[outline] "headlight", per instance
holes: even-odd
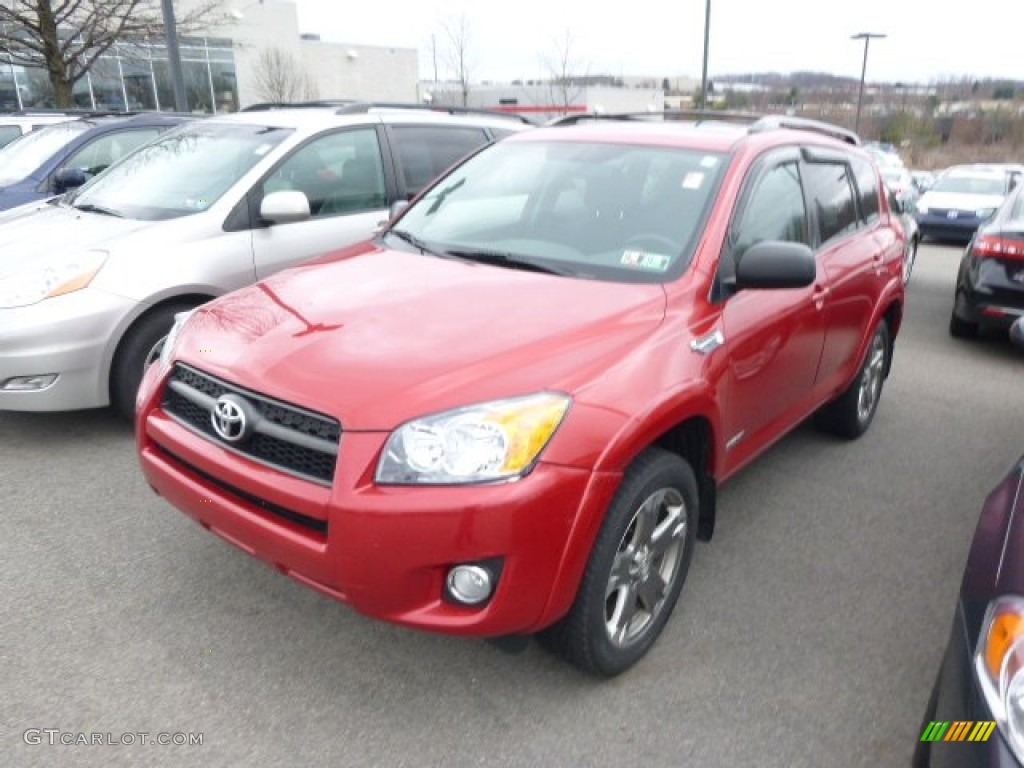
[[[177,313],[172,327],[164,341],[160,351],[160,361],[163,366],[169,365],[173,359],[181,332],[185,325],[196,310],[194,309],[188,311]]]
[[[991,603],[984,619],[975,658],[975,670],[988,705],[1005,738],[1019,761],[1024,762],[1024,598],[1009,596],[998,598]]]
[[[980,218],[986,219],[992,215],[997,210],[993,206],[988,208],[982,208],[975,211],[975,215]]]
[[[0,277],[0,308],[10,308],[31,305],[46,299],[73,292],[87,287],[103,265],[108,255],[106,251],[90,251],[85,253],[48,260],[40,264],[34,264],[22,270]]]
[[[929,212],[928,206],[918,203],[916,206],[916,212],[923,215],[927,215]]]
[[[563,419],[571,403],[569,396],[556,393],[541,393],[534,395],[484,403],[428,416],[406,423],[390,436],[377,469],[376,482],[382,484],[461,484],[490,482],[518,477],[529,471]]]

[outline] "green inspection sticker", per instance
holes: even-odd
[[[625,266],[636,267],[644,269],[659,271],[666,271],[671,260],[669,256],[662,254],[652,253],[641,250],[628,249],[623,252],[620,263]]]

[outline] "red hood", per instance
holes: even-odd
[[[191,321],[178,346],[177,357],[206,371],[256,391],[336,416],[348,430],[389,430],[411,418],[465,404],[548,389],[572,392],[620,360],[662,321],[666,297],[660,285],[615,283],[553,276],[363,246],[313,264],[292,269],[206,305]]]

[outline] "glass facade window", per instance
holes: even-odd
[[[173,110],[174,102],[166,47],[161,43],[139,40],[120,42],[98,59],[88,74],[76,83],[73,90],[74,106],[78,108],[120,111],[150,109]],[[180,46],[189,111],[206,113],[235,111],[239,104],[235,71],[234,53],[231,40],[220,38],[182,38]],[[45,70],[38,67],[25,67],[0,60],[0,110],[7,110],[56,107],[54,93]]]

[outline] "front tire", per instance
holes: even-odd
[[[639,456],[627,470],[609,509],[592,551],[575,600],[567,616],[538,635],[542,644],[588,673],[607,678],[622,673],[643,657],[658,638],[669,618],[681,592],[691,560],[699,514],[699,495],[695,475],[688,463],[675,454],[652,447]]]
[[[133,419],[135,411],[135,401],[146,366],[159,354],[161,345],[172,327],[175,314],[192,309],[192,304],[177,303],[158,307],[136,321],[119,343],[111,369],[109,385],[111,406],[118,415],[127,420]]]
[[[866,432],[874,418],[879,403],[884,381],[889,368],[890,340],[887,321],[880,320],[868,348],[867,354],[857,375],[848,388],[837,398],[822,409],[817,418],[818,425],[826,431],[847,439],[856,439]]]

